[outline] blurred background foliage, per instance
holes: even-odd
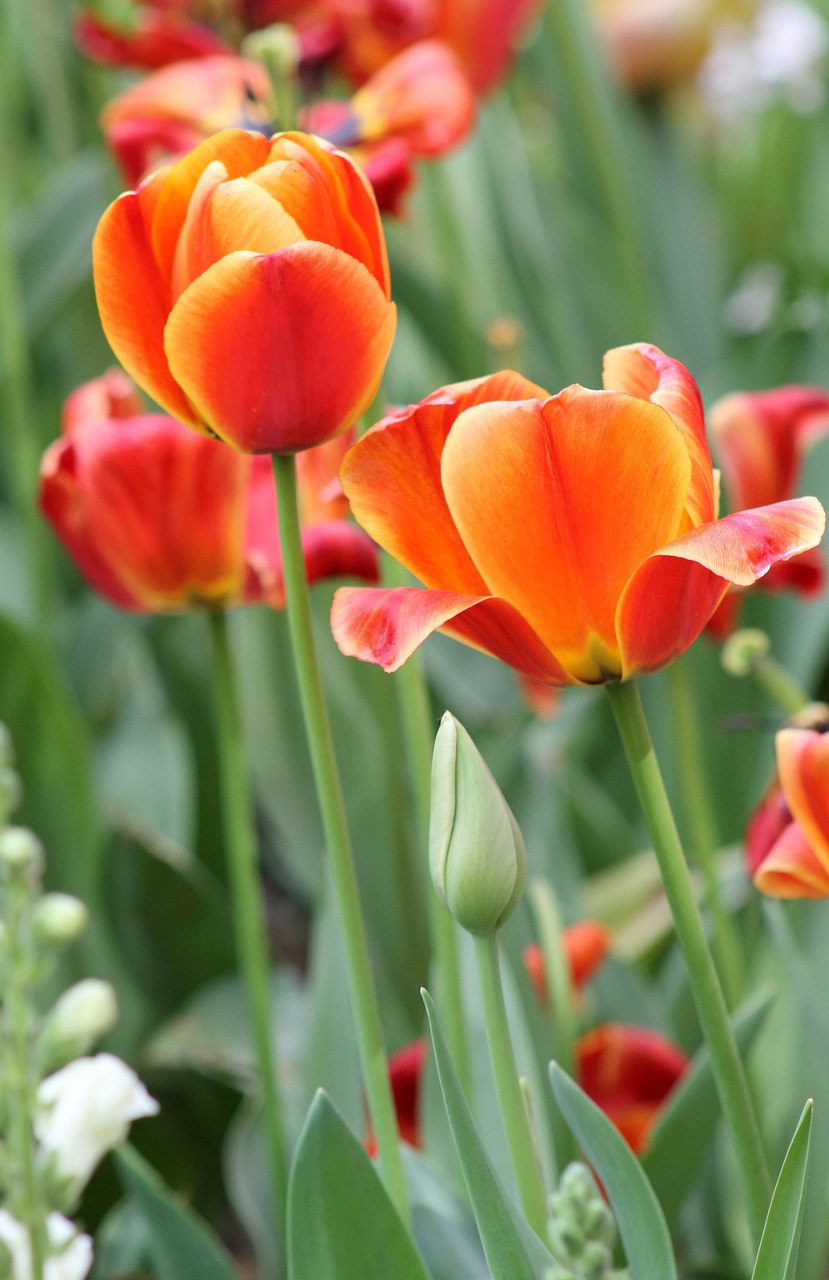
[[[77,892],[93,907],[95,927],[75,963],[116,982],[123,1012],[113,1043],[138,1066],[163,1105],[161,1118],[140,1128],[135,1140],[164,1175],[237,1244],[241,1233],[267,1251],[256,1115],[244,1101],[254,1071],[232,952],[220,835],[207,628],[203,618],[148,619],[122,616],[89,594],[44,525],[32,528],[38,456],[56,436],[63,397],[113,362],[98,322],[91,282],[90,242],[99,215],[121,185],[100,140],[97,113],[128,76],[83,62],[71,45],[69,0],[2,0],[0,7],[0,416],[0,716],[11,728],[26,789],[22,817],[46,842],[52,886]],[[512,364],[553,392],[574,381],[598,385],[603,350],[614,344],[652,340],[690,367],[708,403],[725,392],[801,381],[829,385],[829,99],[803,114],[778,100],[733,127],[711,122],[692,85],[635,98],[609,80],[592,48],[592,81],[557,40],[554,3],[533,27],[510,78],[482,105],[476,133],[460,152],[423,170],[405,219],[387,226],[400,327],[382,395],[389,404],[417,400],[442,383]],[[593,986],[587,1017],[656,1026],[692,1052],[701,1039],[608,707],[599,692],[566,690],[552,718],[533,716],[508,670],[439,637],[424,650],[435,713],[450,707],[483,750],[525,833],[532,873],[550,878],[571,921],[593,913],[617,927],[616,956]],[[763,904],[742,872],[741,832],[770,774],[778,712],[752,685],[723,674],[716,646],[704,637],[684,659],[702,729],[726,894],[746,940],[744,997],[770,984],[772,1007],[749,1053],[753,1089],[777,1165],[807,1094],[817,1099],[812,1181],[798,1277],[823,1280],[829,1252],[829,1022],[824,995],[829,956],[826,904]],[[359,1133],[364,1120],[337,925],[331,904],[284,617],[258,608],[233,617],[274,956],[278,1051],[294,1129],[322,1083]],[[418,987],[428,979],[427,893],[391,678],[339,655],[326,627],[330,588],[316,588],[318,633],[390,1050],[424,1031]],[[829,698],[829,601],[753,595],[745,603],[743,622],[768,629],[775,654],[815,696]],[[734,1226],[734,1176],[722,1143],[682,1217],[686,1276],[716,1276],[709,1259],[743,1257]],[[645,681],[646,706],[683,829],[688,832],[666,675]],[[505,931],[524,1037],[549,1051],[519,959],[532,927],[523,909]],[[800,492],[829,497],[829,442],[810,454]],[[103,1167],[84,1202],[94,1226],[118,1195],[111,1167]],[[491,1093],[480,1027],[475,1030],[482,1098]],[[504,1167],[493,1107],[478,1116]],[[446,1146],[436,1102],[425,1125]]]

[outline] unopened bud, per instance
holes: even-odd
[[[41,1059],[45,1071],[50,1072],[70,1061],[87,1053],[115,1024],[118,1014],[117,1002],[114,990],[109,983],[98,979],[91,978],[80,981],[61,995],[45,1019],[40,1038]]]
[[[88,922],[88,910],[83,902],[71,895],[60,893],[48,893],[37,902],[32,913],[32,924],[35,940],[43,946],[65,946],[75,941],[83,932]]]
[[[294,77],[299,63],[301,52],[300,41],[295,29],[288,23],[275,23],[267,27],[258,30],[245,37],[241,51],[243,56],[261,61],[272,72],[283,77]]]
[[[722,667],[728,674],[740,678],[748,676],[756,662],[768,656],[770,649],[770,639],[766,633],[759,629],[746,628],[736,631],[729,636],[722,646],[720,657]]]
[[[0,833],[0,861],[12,874],[24,875],[32,881],[42,873],[44,862],[44,856],[42,844],[30,829],[20,827],[9,827]]]
[[[5,724],[0,721],[0,769],[12,768],[14,764],[14,751],[10,732]]]
[[[509,917],[522,895],[526,874],[526,851],[518,825],[493,777],[464,727],[448,712],[444,715],[437,735],[432,762],[429,849],[431,875],[436,890],[455,920],[470,933],[486,936],[499,928]]]
[[[12,767],[0,767],[0,815],[8,815],[16,809],[22,798],[22,787],[19,776]]]

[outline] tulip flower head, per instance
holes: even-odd
[[[311,447],[341,434],[357,420],[376,394],[394,334],[396,310],[390,300],[388,265],[379,212],[368,182],[348,157],[307,134],[286,133],[269,140],[259,133],[228,129],[209,138],[172,166],[155,171],[135,192],[123,195],[103,214],[92,249],[98,307],[106,336],[127,371],[170,414],[249,453],[290,453]]]
[[[427,1053],[427,1041],[419,1038],[392,1054],[388,1060],[388,1072],[399,1136],[402,1141],[416,1148],[421,1148],[419,1112],[420,1086]],[[377,1150],[374,1135],[369,1133],[364,1144],[369,1155],[374,1156]]]
[[[829,897],[829,735],[817,729],[792,727],[780,731],[775,737],[779,781],[772,785],[753,815],[746,832],[746,850],[749,869],[759,890],[772,897],[819,899]]]
[[[606,927],[595,921],[587,920],[578,922],[565,928],[562,934],[562,944],[568,964],[571,984],[576,992],[580,992],[605,961],[611,942],[611,933]],[[524,947],[523,957],[524,964],[539,1001],[543,1006],[547,1006],[549,999],[543,954],[539,945],[534,943]]]
[[[331,626],[342,651],[394,670],[438,628],[504,661],[525,675],[552,685],[589,684],[630,679],[665,667],[695,641],[731,584],[751,585],[777,563],[818,544],[826,518],[815,498],[800,499],[717,518],[717,496],[698,389],[687,369],[652,346],[638,345],[606,353],[603,392],[573,386],[552,397],[513,373],[446,388],[373,428],[349,451],[340,476],[357,520],[422,582],[426,589],[342,590],[335,595]]]
[[[659,1111],[687,1069],[688,1058],[665,1037],[649,1029],[617,1024],[603,1024],[581,1038],[576,1045],[577,1073],[582,1088],[613,1122],[637,1155],[645,1149]]]
[[[285,594],[273,479],[268,458],[250,458],[165,416],[144,414],[131,381],[116,370],[79,388],[65,403],[62,438],[48,449],[41,463],[40,506],[92,587],[117,607],[133,612],[155,613],[258,603],[284,608]],[[335,476],[349,439],[341,437],[302,454],[298,464],[303,548],[309,582],[344,573],[375,582],[377,575],[376,551],[365,534],[343,519],[348,507]]]

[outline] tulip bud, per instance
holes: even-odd
[[[41,1059],[45,1070],[52,1071],[73,1059],[87,1053],[94,1044],[111,1030],[117,1020],[118,1010],[114,989],[108,982],[91,978],[80,981],[61,995],[45,1019],[40,1038]]]
[[[31,831],[22,827],[10,827],[0,833],[0,861],[11,875],[23,876],[32,881],[42,873],[44,862],[44,856],[42,844]]]
[[[436,891],[456,921],[470,933],[485,936],[500,928],[520,900],[526,876],[526,854],[523,839],[513,815],[483,759],[463,726],[448,712],[443,716],[437,736],[432,760],[429,850],[431,875]]]
[[[52,947],[66,946],[75,941],[83,932],[87,925],[89,914],[85,904],[74,896],[62,893],[47,893],[35,905],[32,916],[32,924],[35,940],[42,945]]]
[[[724,643],[721,652],[721,665],[728,674],[737,677],[748,676],[757,661],[766,657],[770,650],[770,641],[768,635],[760,629],[744,628],[733,633]]]

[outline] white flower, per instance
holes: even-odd
[[[34,1121],[35,1134],[47,1157],[53,1157],[57,1174],[71,1181],[77,1190],[83,1187],[100,1160],[109,1151],[123,1143],[133,1120],[158,1113],[158,1104],[147,1092],[135,1073],[120,1059],[109,1053],[78,1059],[44,1080],[38,1090],[39,1112]]]
[[[93,1261],[92,1239],[87,1235],[78,1233],[73,1223],[58,1213],[51,1213],[47,1219],[47,1233],[50,1249],[55,1250],[46,1260],[43,1271],[43,1280],[85,1280]],[[32,1280],[33,1273],[29,1230],[5,1209],[0,1209],[0,1240],[7,1248],[11,1256],[13,1280]]]

